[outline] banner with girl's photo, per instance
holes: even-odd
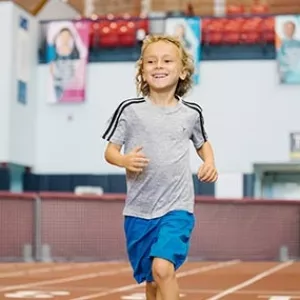
[[[76,103],[85,101],[86,77],[86,68],[88,60],[89,28],[89,23],[84,21],[56,21],[48,23],[47,27],[47,46],[46,50],[47,62],[49,66],[49,80],[48,91],[46,94],[48,103]]]
[[[280,83],[287,84],[300,84],[300,15],[284,15],[280,16],[275,16],[275,29],[276,35],[275,42],[277,63],[279,75],[279,79]]]
[[[201,59],[200,55],[201,39],[201,19],[198,17],[171,17],[166,19],[165,28],[165,34],[166,34],[178,37],[182,42],[185,47],[188,51],[193,57],[195,66],[194,83],[199,85],[200,80],[199,67],[200,59]]]

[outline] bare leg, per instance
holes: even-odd
[[[158,299],[161,300],[179,300],[179,289],[175,272],[174,265],[170,262],[166,260],[159,258],[154,258],[152,266],[152,271],[154,279],[157,285],[159,291],[158,294]]]
[[[159,288],[157,288],[156,300],[163,300],[161,293]]]
[[[157,291],[157,286],[155,282],[147,282],[146,285],[146,300],[156,300],[157,298],[156,299]]]

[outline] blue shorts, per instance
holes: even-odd
[[[176,270],[183,264],[187,257],[190,245],[190,237],[195,223],[195,219],[193,214],[186,211],[176,210],[178,211],[172,211],[162,217],[149,220],[135,217],[125,216],[125,221],[124,225],[128,257],[132,267],[134,277],[138,284],[145,281],[149,282],[153,282],[152,269],[152,261],[154,257],[165,259],[173,263]]]

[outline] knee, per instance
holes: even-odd
[[[152,269],[153,276],[156,282],[165,281],[169,280],[175,277],[175,272],[174,265],[170,262],[166,260],[158,258],[156,258],[153,260]]]

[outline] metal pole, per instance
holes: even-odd
[[[41,210],[42,206],[41,199],[39,196],[36,196],[35,200],[34,211],[34,256],[36,261],[41,261],[42,255],[41,250],[42,252],[42,242],[41,214]]]

